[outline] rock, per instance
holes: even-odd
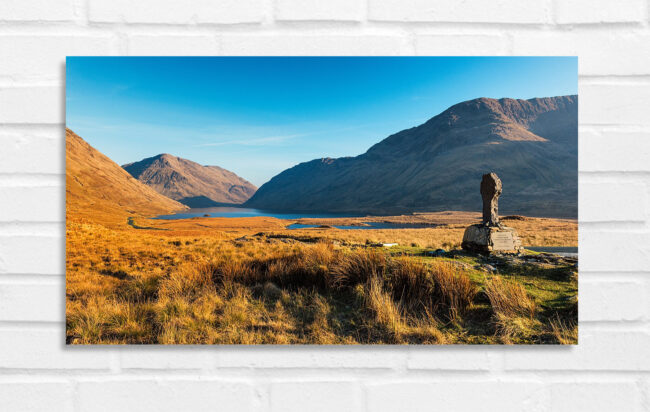
[[[466,250],[479,253],[504,252],[510,252],[517,253],[523,249],[521,242],[515,230],[504,226],[498,227],[488,227],[481,224],[468,226],[464,234],[461,247]]]
[[[496,270],[496,268],[488,264],[487,264],[483,266],[483,269],[489,272],[495,272]]]
[[[502,192],[502,182],[495,173],[483,174],[480,189],[483,200],[483,222],[489,226],[499,226],[498,207],[498,199]]]
[[[479,253],[505,252],[520,253],[523,249],[521,242],[515,230],[504,226],[499,222],[498,211],[498,199],[502,191],[502,182],[495,173],[489,173],[483,175],[480,187],[480,191],[483,199],[483,223],[470,226],[465,230],[461,247],[466,250]]]
[[[432,256],[441,256],[445,254],[447,252],[443,249],[436,249],[435,251],[431,251],[427,252],[427,255]]]

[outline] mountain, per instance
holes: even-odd
[[[482,202],[479,190],[482,173],[497,172],[503,183],[503,193],[500,199],[500,211],[508,213],[517,213],[540,216],[577,217],[577,198],[578,180],[577,163],[578,97],[574,95],[525,100],[480,98],[457,104],[419,126],[398,132],[375,144],[364,154],[354,157],[316,159],[285,170],[258,189],[246,206],[264,209],[369,213],[376,214],[451,210],[480,211]]]
[[[203,166],[194,162],[167,154],[161,154],[138,162],[126,164],[122,167],[134,177],[160,193],[191,207],[207,207],[225,204],[241,204],[250,198],[257,188],[249,182],[229,171],[216,166]]]
[[[68,218],[74,219],[79,217],[101,222],[115,222],[126,223],[126,216],[136,214],[146,216],[167,213],[187,207],[158,193],[135,179],[110,159],[91,146],[83,139],[72,131],[66,128],[66,210]]]

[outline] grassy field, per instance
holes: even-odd
[[[468,255],[458,251],[464,227],[478,219],[477,214],[450,213],[371,218],[381,221],[431,223],[441,226],[420,229],[344,230],[329,228],[286,230],[292,222],[269,218],[200,218],[170,221],[132,217],[100,224],[68,214],[67,230],[66,321],[68,344],[158,343],[163,344],[237,343],[412,344],[577,343],[577,270],[575,262],[531,253],[525,257],[484,257]],[[503,222],[517,229],[525,245],[544,246],[577,246],[577,221],[513,217]],[[355,221],[300,220],[312,224],[358,224],[370,218]],[[400,243],[394,248],[372,247],[378,242]],[[439,247],[450,252],[436,256],[429,253]]]

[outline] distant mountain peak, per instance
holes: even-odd
[[[256,187],[246,180],[227,170],[217,166],[204,166],[192,161],[169,154],[164,153],[136,162],[127,164],[122,167],[134,177],[159,192],[173,199],[192,207],[208,207],[223,204],[239,204],[245,202],[256,191]]]

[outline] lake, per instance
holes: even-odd
[[[184,219],[196,217],[227,217],[231,218],[242,217],[251,217],[262,216],[293,220],[303,218],[331,218],[364,217],[362,215],[321,212],[283,212],[248,208],[226,207],[214,207],[210,208],[196,208],[168,215],[162,215],[155,218],[168,220],[179,219]],[[363,230],[374,229],[390,229],[421,228],[434,227],[437,225],[429,224],[419,224],[376,222],[363,222],[368,226],[357,226],[337,225],[333,227],[341,229],[359,229]],[[295,223],[286,227],[289,229],[298,229],[319,227],[321,225],[309,224],[301,224]]]
[[[335,225],[331,226],[340,229],[350,229],[348,230],[357,229],[367,230],[370,229],[408,229],[431,228],[438,226],[433,224],[415,224],[401,223],[379,222],[363,222],[368,226],[357,226]],[[293,229],[314,228],[319,227],[322,225],[304,224],[299,224],[298,223],[287,226],[287,229]]]
[[[227,207],[213,207],[211,208],[199,208],[191,209],[168,215],[162,215],[155,218],[158,219],[165,219],[169,220],[178,219],[185,219],[195,217],[247,217],[266,216],[281,219],[320,218],[361,217],[366,215],[352,214],[346,214],[321,212],[286,212],[265,210],[249,208]]]

